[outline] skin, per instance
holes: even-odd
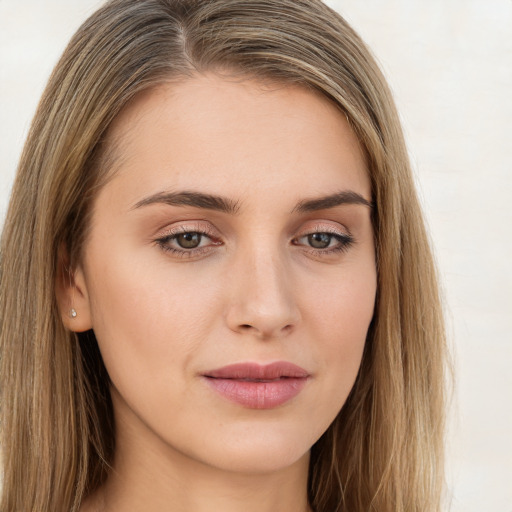
[[[308,510],[306,490],[310,449],[341,410],[356,377],[374,307],[376,277],[371,208],[363,204],[343,204],[312,211],[297,211],[298,203],[349,190],[371,202],[370,182],[361,149],[343,114],[325,98],[299,87],[226,79],[207,73],[180,83],[164,85],[138,96],[118,117],[108,133],[120,156],[114,177],[98,193],[83,257],[71,283],[61,283],[59,297],[64,323],[74,331],[94,330],[111,380],[117,437],[114,470],[104,487],[88,500],[82,510],[169,512]],[[204,382],[205,371],[240,362],[267,363],[286,360],[307,370],[309,377],[303,390],[289,402],[271,409],[251,409],[227,400]],[[139,204],[156,193],[190,191],[221,196],[234,205],[236,211],[229,213],[189,205]],[[195,252],[187,249],[178,254],[164,249],[180,249],[177,232],[206,232]],[[312,247],[311,233],[327,233],[328,248]],[[71,306],[77,311],[77,318],[68,317]]]

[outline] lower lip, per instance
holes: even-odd
[[[276,380],[266,381],[253,381],[243,380],[205,377],[206,380],[213,389],[221,395],[231,401],[246,407],[254,409],[269,409],[277,407],[284,404],[292,399],[299,394],[306,384],[307,377],[293,378],[281,378]]]

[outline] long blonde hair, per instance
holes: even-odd
[[[71,268],[79,261],[94,198],[109,173],[109,147],[104,142],[109,125],[131,98],[154,85],[205,71],[228,69],[230,73],[291,83],[317,91],[334,101],[349,121],[364,150],[372,185],[378,274],[377,302],[358,378],[342,412],[312,449],[308,494],[314,511],[438,512],[443,481],[443,449],[445,338],[436,275],[396,110],[388,86],[366,46],[345,20],[318,0],[112,0],[90,17],[75,34],[53,73],[39,105],[20,162],[0,246],[0,322],[3,491],[0,512],[39,511],[77,511],[83,498],[100,486],[107,477],[115,446],[114,429],[108,379],[92,332],[77,336],[64,328],[56,305],[55,288],[59,248],[66,246]]]

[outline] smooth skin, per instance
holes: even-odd
[[[371,187],[362,151],[343,114],[325,98],[299,87],[228,78],[211,73],[161,86],[138,96],[118,117],[108,133],[118,155],[114,175],[100,191],[95,201],[90,232],[72,283],[58,283],[63,322],[73,331],[94,330],[111,380],[117,439],[114,469],[106,484],[83,505],[85,511],[148,512],[267,512],[308,510],[306,491],[310,449],[338,414],[355,382],[373,312],[376,290],[375,248],[371,217]],[[306,369],[310,377],[301,392],[283,405],[268,409],[255,409],[231,402],[207,385],[203,374],[213,369],[240,362],[268,363],[285,360]],[[77,310],[77,318],[69,318],[69,308]]]

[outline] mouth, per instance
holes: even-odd
[[[221,368],[206,372],[203,377],[211,388],[223,397],[232,402],[245,407],[255,409],[271,409],[284,404],[292,399],[301,392],[310,376],[308,372],[299,366],[283,361],[263,365],[255,363],[240,363],[226,366]]]

